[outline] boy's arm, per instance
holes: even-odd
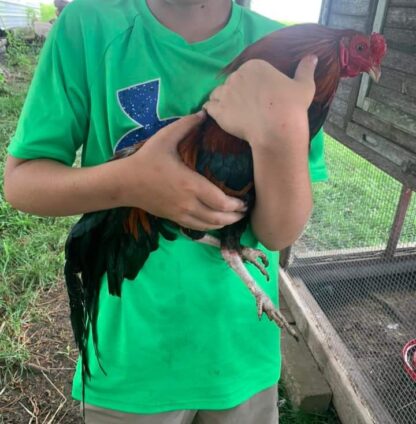
[[[305,58],[300,63],[294,79],[290,79],[264,61],[254,60],[247,62],[237,71],[228,78],[225,84],[214,91],[205,107],[210,115],[227,131],[249,142],[253,152],[256,195],[256,202],[251,218],[252,228],[258,239],[270,250],[281,250],[297,239],[309,218],[312,208],[312,196],[308,165],[308,148],[309,134],[307,112],[314,95],[315,88],[313,76],[316,64],[314,58]]]
[[[147,142],[145,146],[130,157],[87,168],[72,168],[56,161],[47,159],[23,160],[9,156],[5,167],[4,186],[6,200],[19,210],[40,215],[57,216],[70,215],[123,206],[139,207],[157,216],[169,219],[189,228],[200,230],[217,229],[241,219],[244,205],[240,200],[225,195],[221,190],[197,173],[192,171],[181,162],[176,149],[177,143],[193,128],[202,122],[203,117],[199,115],[191,115],[177,121],[161,130]]]
[[[178,142],[187,132],[200,123],[203,117],[194,115],[179,120],[155,134],[137,153],[127,158],[97,166],[79,169],[71,168],[76,152],[85,140],[89,129],[91,109],[91,88],[100,69],[109,42],[99,28],[92,32],[85,19],[86,13],[93,12],[88,2],[72,2],[64,11],[54,26],[46,41],[20,118],[18,127],[9,148],[9,155],[5,172],[5,197],[12,205],[21,210],[42,215],[69,215],[122,206],[139,207],[155,215],[176,221],[183,226],[199,230],[215,229],[234,222],[241,218],[242,202],[227,196],[213,184],[195,172],[188,169],[179,159],[176,146]]]
[[[290,245],[299,237],[310,216],[313,204],[308,162],[308,140],[303,140],[299,134],[294,132],[292,138],[287,140],[293,145],[282,155],[282,149],[266,148],[259,148],[253,149],[253,156],[255,167],[254,173],[256,192],[256,201],[251,220],[253,230],[259,240],[270,250],[281,250]],[[275,136],[275,142],[279,143],[279,138]],[[271,135],[268,141],[274,140]]]

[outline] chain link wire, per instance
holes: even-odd
[[[327,136],[327,161],[330,178],[328,182],[313,185],[315,203],[313,215],[303,235],[293,247],[288,272],[290,276],[301,279],[330,322],[351,356],[363,382],[357,389],[361,393],[368,392],[365,398],[383,406],[397,424],[416,424],[416,384],[404,370],[401,351],[405,344],[416,337],[416,193],[411,198],[396,249],[393,254],[386,254],[402,190],[401,184],[344,146]],[[401,226],[396,222],[396,235]]]

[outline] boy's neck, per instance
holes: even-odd
[[[210,37],[223,28],[227,23],[230,17],[232,2],[231,0],[146,0],[149,7],[156,18],[164,25],[168,28],[184,37],[190,43],[201,41]]]

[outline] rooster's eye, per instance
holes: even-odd
[[[366,46],[363,44],[359,44],[358,46],[357,44],[357,48],[356,46],[357,51],[361,52],[365,50]]]

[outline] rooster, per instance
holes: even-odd
[[[94,347],[98,346],[96,328],[98,296],[101,278],[107,272],[109,293],[120,297],[122,280],[135,278],[151,252],[157,249],[160,235],[169,240],[174,240],[175,236],[164,224],[163,220],[138,208],[119,208],[85,214],[72,229],[67,240],[65,250],[66,255],[65,276],[70,304],[71,320],[76,342],[83,360],[83,371],[89,376],[86,343],[91,328]],[[351,30],[332,29],[315,24],[302,24],[285,28],[272,33],[247,48],[223,70],[226,76],[236,70],[245,62],[251,59],[265,60],[292,79],[302,57],[313,54],[319,58],[315,73],[316,92],[308,112],[310,139],[314,137],[323,124],[341,78],[354,77],[365,71],[377,82],[380,77],[380,63],[386,52],[386,43],[380,34],[367,35]],[[252,153],[248,143],[223,131],[212,118],[208,119],[178,144],[179,156],[187,166],[203,175],[229,195],[242,199],[247,204],[247,212],[243,219],[218,231],[218,239],[204,232],[181,228],[184,234],[196,241],[216,246],[221,249],[222,256],[229,265],[241,278],[255,297],[259,318],[264,313],[281,327],[285,327],[296,338],[295,333],[267,296],[258,286],[244,266],[244,261],[252,262],[268,279],[266,257],[261,251],[241,246],[240,239],[248,224],[255,199]],[[118,152],[114,159],[132,154],[143,146],[143,142]]]

